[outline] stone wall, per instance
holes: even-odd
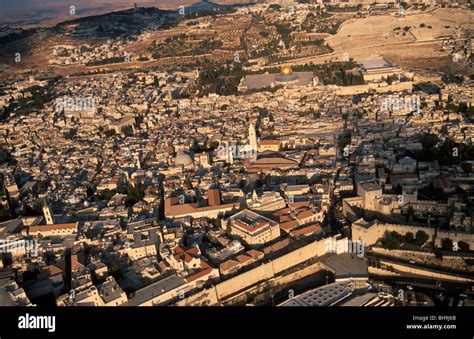
[[[470,282],[474,282],[474,279],[470,278],[459,277],[451,274],[436,273],[431,271],[418,268],[415,268],[391,262],[382,261],[379,262],[388,266],[392,266],[397,271],[429,277],[435,279],[437,278],[447,280],[455,281]]]
[[[201,291],[185,299],[179,301],[174,305],[209,305],[218,304],[219,301],[239,292],[251,286],[273,278],[280,273],[290,268],[315,257],[321,256],[327,253],[329,249],[334,248],[334,240],[330,237],[311,243],[273,260],[262,264],[255,268],[224,281],[211,288]],[[337,240],[336,243],[342,242],[345,240]]]
[[[413,233],[415,235],[420,230],[426,233],[430,237],[428,241],[432,241],[435,234],[435,229],[433,228],[417,226],[396,224],[386,224],[377,223],[367,228],[354,224],[352,226],[352,236],[353,240],[363,240],[366,247],[369,246],[377,242],[378,239],[384,236],[385,232],[389,232],[394,231],[404,235],[409,232]],[[442,239],[449,238],[453,241],[463,241],[469,244],[470,248],[474,248],[474,234],[465,232],[447,231],[438,231],[435,243],[437,246],[441,246]]]

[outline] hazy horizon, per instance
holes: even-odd
[[[201,1],[199,0],[161,0],[145,1],[123,0],[112,1],[108,0],[74,0],[67,2],[56,0],[17,0],[13,2],[8,0],[0,0],[1,13],[0,18],[0,24],[7,24],[19,26],[22,25],[29,26],[53,24],[68,19],[70,6],[74,4],[77,17],[99,14],[123,9],[133,7],[135,3],[140,6],[152,6],[167,9],[177,8],[182,5],[188,5]]]

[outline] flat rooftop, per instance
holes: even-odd
[[[364,294],[353,298],[347,301],[345,301],[339,305],[339,304],[336,306],[353,307],[358,307],[362,306],[378,296],[377,295],[376,293],[369,292],[369,293]]]
[[[23,224],[21,218],[16,218],[18,219],[14,219],[0,223],[0,240],[4,234],[4,236],[6,236],[13,235],[11,234],[20,232],[21,227]]]
[[[244,80],[245,86],[249,89],[258,89],[268,87],[273,83],[277,86],[282,83],[279,83],[277,78],[281,75],[279,74],[260,74],[256,75],[247,75]],[[294,86],[306,86],[311,83],[314,76],[313,72],[293,72],[292,75],[297,76],[296,80],[294,82]]]
[[[264,228],[270,225],[274,225],[276,223],[271,220],[260,215],[250,210],[246,209],[234,215],[230,219],[233,225],[251,232],[260,229]]]
[[[394,66],[385,59],[386,58],[380,57],[372,57],[374,58],[361,59],[356,61],[364,67],[364,69],[369,70],[387,68],[393,67]]]
[[[128,302],[123,304],[122,306],[138,306],[165,293],[178,287],[185,284],[186,282],[183,278],[174,274],[143,288],[136,291],[134,297],[130,298]]]
[[[16,304],[10,297],[8,292],[5,288],[5,286],[11,282],[12,282],[12,279],[10,279],[10,275],[14,272],[10,269],[6,269],[4,270],[0,270],[0,306],[16,306]]]
[[[369,191],[380,190],[381,188],[381,186],[375,181],[367,181],[362,183],[361,184],[361,185],[365,191]]]
[[[337,255],[333,254],[328,254],[322,257],[320,261],[330,268],[335,271],[335,279],[360,278],[368,278],[369,275],[368,272],[367,262],[356,254],[345,253]]]
[[[291,299],[279,305],[280,306],[328,306],[338,301],[351,294],[351,288],[345,284],[337,283],[332,283],[306,292]]]

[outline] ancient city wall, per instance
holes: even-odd
[[[413,233],[414,235],[419,231],[425,232],[430,238],[431,241],[436,233],[434,228],[395,224],[375,224],[368,228],[366,228],[352,224],[352,236],[353,240],[362,240],[365,246],[369,246],[373,244],[387,232],[395,231],[403,235],[409,232]],[[451,231],[438,231],[435,243],[437,246],[441,246],[442,239],[449,238],[453,241],[463,241],[469,244],[472,249],[474,246],[474,234],[470,233]]]
[[[380,247],[373,247],[372,250],[373,252],[383,254],[401,257],[409,255],[419,257],[429,257],[434,258],[437,256],[432,252],[426,252],[419,250],[409,250],[393,249],[391,250]],[[443,260],[449,259],[458,260],[463,260],[463,256],[455,254],[451,255],[447,254],[443,254]]]
[[[407,232],[411,232],[415,235],[417,231],[421,230],[427,234],[432,239],[434,235],[434,228],[412,226],[410,225],[388,224],[375,224],[368,228],[363,227],[352,224],[352,236],[353,240],[362,240],[365,246],[370,246],[377,242],[378,239],[384,236],[385,232],[389,232],[394,231],[399,233],[403,235],[407,233]]]
[[[455,240],[457,242],[462,241],[468,243],[471,249],[474,249],[474,234],[470,233],[458,232],[452,231],[448,232],[444,231],[438,231],[437,237],[435,243],[437,246],[441,246],[441,243],[442,239],[447,238],[451,239],[454,243]]]
[[[447,280],[467,282],[474,282],[474,279],[455,276],[451,274],[436,273],[431,271],[418,268],[409,267],[407,266],[391,262],[386,262],[382,260],[381,263],[386,265],[391,266],[398,271],[407,273],[414,274],[431,277],[432,278],[438,278]]]
[[[333,244],[332,238],[327,238],[322,240],[313,242],[298,249],[266,263],[264,263],[257,267],[220,283],[211,288],[199,292],[191,296],[176,303],[176,305],[207,305],[217,304],[218,301],[258,283],[272,278],[279,273],[283,272],[291,267],[299,264],[312,258],[324,255]]]
[[[213,287],[199,292],[176,303],[176,305],[211,305],[216,304],[221,300],[226,298],[253,285],[273,278],[280,273],[296,265],[315,257],[321,256],[327,253],[329,249],[335,247],[333,238],[327,238],[322,240],[313,242],[266,263],[262,263],[260,266],[219,283]],[[410,231],[415,235],[417,231],[422,230],[432,238],[435,230],[432,228],[391,224],[374,224],[373,226],[366,228],[354,225],[352,230],[353,240],[362,240],[365,246],[369,246],[373,244],[388,231],[395,231],[401,234],[405,234]],[[474,234],[447,232],[438,232],[437,243],[442,239],[448,237],[455,241],[464,241],[474,247]],[[418,272],[418,273],[426,275],[426,272]],[[338,240],[337,243],[345,240]]]

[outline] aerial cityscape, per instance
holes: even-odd
[[[473,2],[469,0],[378,0],[140,1],[136,2],[71,1],[10,1],[0,21],[0,306],[239,306],[310,307],[324,306],[393,307],[414,306],[459,307],[474,306],[474,133]]]

